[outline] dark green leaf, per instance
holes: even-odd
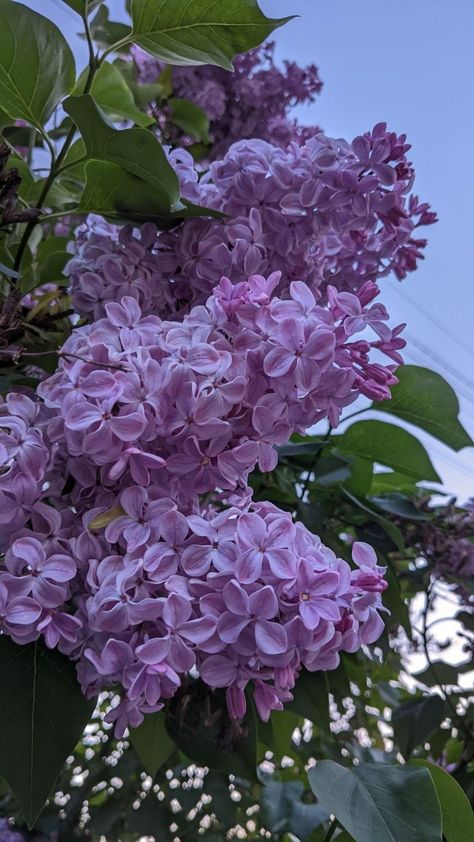
[[[93,711],[95,702],[85,699],[77,682],[75,667],[69,659],[55,650],[47,650],[40,642],[19,646],[3,635],[0,639],[0,673],[2,677],[0,693],[0,772],[10,783],[30,828],[34,825],[66,759],[79,739]]]
[[[69,97],[64,104],[65,111],[70,114],[80,131],[90,158],[103,162],[117,165],[127,173],[140,179],[155,193],[155,207],[161,207],[164,213],[179,209],[179,182],[175,172],[169,163],[159,142],[152,133],[140,128],[134,128],[117,131],[106,119],[89,94],[78,97]]]
[[[167,103],[171,110],[171,121],[187,134],[198,139],[205,143],[209,142],[209,120],[204,110],[190,100],[186,99],[170,98]]]
[[[57,104],[73,88],[75,77],[75,65],[72,52],[60,31],[51,21],[22,4],[8,0],[0,0],[0,106],[12,119],[22,119],[41,129],[48,120]]]
[[[409,608],[402,596],[399,583],[391,567],[388,565],[385,577],[388,584],[388,588],[383,595],[383,604],[390,612],[390,616],[383,615],[387,626],[392,627],[397,624],[401,625],[410,640],[412,637],[412,632],[410,620]]]
[[[155,222],[159,227],[166,216],[160,200],[157,200],[156,190],[141,179],[125,171],[116,164],[92,160],[87,163],[85,167],[86,184],[77,211],[81,213],[98,213],[114,221],[131,221],[141,224],[147,222]]]
[[[368,498],[372,504],[389,513],[405,519],[417,521],[426,521],[432,519],[432,515],[417,508],[408,496],[398,492],[388,493],[390,494],[378,495],[372,495]]]
[[[414,759],[409,761],[411,766],[423,767],[428,769],[433,780],[441,806],[443,835],[448,842],[465,842],[474,838],[474,814],[470,803],[466,795],[454,778],[439,766],[424,759]]]
[[[101,0],[61,0],[80,15],[83,16],[90,13],[100,4]]]
[[[426,431],[456,451],[473,444],[472,440],[458,420],[459,404],[454,390],[440,374],[423,367],[409,365],[398,368],[397,375],[400,382],[391,389],[392,396],[390,400],[372,404],[373,408],[396,416]]]
[[[147,773],[153,777],[161,766],[167,761],[175,748],[175,744],[168,734],[165,723],[165,715],[161,710],[156,713],[147,714],[139,727],[130,729],[130,739]]]
[[[331,760],[322,760],[307,772],[311,787],[321,805],[334,815],[356,842],[428,842],[441,842],[441,817],[439,801],[430,775],[427,770],[375,763],[369,763],[347,768]]]
[[[269,779],[264,786],[262,794],[262,808],[264,824],[274,835],[278,835],[286,831],[295,834],[302,840],[306,840],[313,830],[329,817],[327,811],[318,804],[305,804],[301,799],[304,792],[304,785],[302,781],[289,781],[285,782]]]
[[[417,492],[416,480],[398,472],[390,471],[379,471],[373,474],[370,490],[370,494],[376,495],[393,492],[400,492],[413,495]]]
[[[127,824],[130,829],[142,835],[152,835],[157,839],[164,842],[170,838],[169,833],[169,829],[170,825],[173,820],[173,815],[166,801],[158,801],[155,794],[152,792],[143,800],[138,810],[130,809],[127,814]]]
[[[168,732],[178,747],[193,761],[219,771],[256,781],[258,737],[258,726],[255,708],[251,695],[247,696],[247,711],[245,719],[228,746],[224,749],[222,745],[223,731],[225,740],[229,741],[229,736],[233,731],[232,724],[226,721],[228,716],[225,706],[225,695],[217,690],[211,697],[205,690],[209,705],[214,705],[214,715],[202,715],[207,701],[202,702],[200,696],[191,695],[190,700],[195,704],[189,704],[188,712],[191,719],[185,720],[178,718],[173,710],[168,713],[166,723]],[[191,686],[191,692],[203,692],[198,684]]]
[[[329,732],[329,697],[330,677],[328,673],[320,671],[312,672],[303,669],[297,680],[293,693],[293,700],[288,704],[287,708],[310,720],[325,732]]]
[[[392,468],[403,473],[421,480],[440,482],[440,478],[434,469],[428,454],[420,442],[403,428],[380,421],[370,420],[355,423],[341,435],[334,438],[338,448],[345,453],[351,453]]]
[[[404,702],[393,710],[391,723],[394,731],[394,739],[402,755],[406,759],[410,756],[414,748],[423,743],[446,716],[446,703],[438,694],[420,697]]]
[[[390,538],[395,546],[402,552],[404,548],[404,543],[402,534],[396,525],[384,517],[380,515],[351,493],[347,489],[343,488],[341,489],[343,493],[355,505],[371,517],[376,523],[380,525]]]
[[[350,457],[350,475],[343,485],[352,493],[358,496],[365,496],[368,492],[371,485],[373,474],[373,462],[356,456]]]
[[[132,0],[131,9],[133,25],[132,40],[146,51],[170,64],[215,64],[232,71],[232,57],[259,45],[277,28],[292,18],[269,19],[261,11],[256,0],[227,0],[220,2],[213,0],[162,0],[158,5],[155,0]]]
[[[94,78],[90,93],[96,103],[112,120],[130,120],[142,127],[146,127],[156,122],[153,118],[139,110],[135,103],[133,95],[123,76],[115,65],[105,62],[100,67]],[[72,96],[82,95],[88,71],[84,70],[78,78]]]
[[[105,4],[100,4],[96,14],[90,24],[90,28],[93,39],[102,46],[108,47],[129,36],[131,31],[130,26],[121,22],[109,21],[109,12]]]
[[[280,711],[274,711],[271,716],[271,740],[269,746],[278,758],[285,756],[291,755],[294,747],[292,740],[292,736],[299,723],[302,721],[301,715],[288,709]]]
[[[444,685],[458,685],[458,674],[472,671],[473,667],[472,661],[467,661],[456,664],[451,664],[440,661],[435,661],[424,670],[420,672],[412,674],[413,678],[427,686]]]

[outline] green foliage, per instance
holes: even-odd
[[[458,420],[459,410],[459,403],[454,391],[441,375],[427,368],[409,365],[400,368],[396,375],[400,382],[391,389],[392,396],[390,400],[374,403],[373,408],[396,416],[426,431],[456,451],[473,444],[472,440]]]
[[[191,101],[186,99],[170,98],[167,103],[171,110],[171,121],[186,133],[206,144],[209,140],[209,120],[206,114],[201,108]]]
[[[441,842],[441,812],[435,788],[428,770],[391,765],[365,763],[352,767],[344,767],[331,760],[323,760],[307,772],[311,787],[320,804],[335,816],[356,842],[404,842],[416,838],[416,842]]]
[[[474,837],[474,814],[471,806],[464,792],[454,778],[438,765],[423,759],[412,759],[409,765],[429,769],[441,805],[442,815],[442,830],[447,842],[466,842]]]
[[[144,113],[136,106],[133,95],[123,76],[115,65],[105,61],[101,65],[95,75],[90,90],[90,94],[99,108],[112,120],[131,120],[138,126],[145,128],[155,122],[154,118]],[[72,93],[73,96],[80,96],[83,92],[88,73],[86,68],[79,77]]]
[[[165,723],[165,715],[161,710],[155,713],[146,715],[141,725],[135,728],[131,729],[130,736],[131,741],[147,773],[153,777],[168,759],[175,749],[175,744],[168,735]]]
[[[305,803],[302,799],[305,788],[302,781],[277,781],[273,779],[269,779],[263,789],[262,802],[263,819],[266,827],[274,834],[279,834],[285,832],[290,832],[294,834],[303,842],[307,839],[316,827],[329,818],[327,810],[315,803]]]
[[[153,189],[157,209],[164,213],[179,209],[179,181],[174,171],[168,162],[164,152],[157,139],[149,132],[141,128],[135,128],[118,131],[108,122],[90,95],[87,94],[79,97],[69,97],[64,104],[64,109],[74,120],[83,138],[88,156],[93,160],[115,165],[125,172],[138,178],[137,187],[144,189],[146,185]],[[117,188],[120,191],[120,176],[116,170]],[[124,179],[124,189],[129,180]]]
[[[17,798],[29,828],[34,825],[67,757],[74,748],[91,716],[95,703],[84,698],[77,682],[75,668],[71,661],[56,650],[50,651],[38,643],[19,646],[3,635],[0,639],[0,673],[2,677],[0,696],[0,773],[8,780]]]
[[[419,441],[412,435],[402,428],[376,420],[369,420],[355,423],[348,428],[345,433],[335,439],[338,447],[343,453],[353,454],[388,467],[419,480],[427,480],[439,483],[440,478],[434,469],[426,451]]]
[[[435,694],[430,696],[422,696],[406,701],[394,709],[392,715],[392,724],[394,731],[394,739],[399,748],[402,755],[406,759],[410,756],[416,746],[422,744],[442,721],[446,714],[446,703],[439,695]]]
[[[292,18],[268,19],[260,10],[256,0],[227,0],[217,3],[213,0],[162,0],[157,7],[156,0],[132,0],[131,9],[133,28],[131,39],[150,54],[171,64],[216,64],[232,71],[232,56],[257,46],[269,36],[271,32]]]
[[[19,3],[8,0],[0,0],[0,106],[13,119],[22,119],[41,131],[58,103],[73,88],[75,77],[75,65],[73,55],[63,35],[51,21]]]

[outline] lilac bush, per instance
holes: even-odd
[[[189,219],[159,232],[155,224],[116,225],[93,213],[79,223],[66,269],[74,311],[72,332],[60,349],[58,369],[38,385],[37,394],[10,393],[0,406],[0,548],[5,554],[0,573],[0,630],[22,645],[40,638],[75,661],[83,691],[89,698],[114,685],[122,699],[108,715],[118,735],[172,697],[190,672],[211,688],[225,688],[230,716],[243,718],[249,681],[262,720],[289,700],[302,667],[311,671],[336,669],[341,654],[375,642],[382,632],[384,573],[372,548],[363,541],[352,544],[353,568],[274,504],[253,501],[248,477],[257,466],[262,473],[276,469],[278,447],[323,419],[336,428],[344,409],[361,395],[377,401],[389,398],[405,342],[378,298],[378,282],[392,272],[400,279],[415,268],[425,243],[415,229],[435,221],[435,215],[411,193],[414,177],[405,136],[389,131],[383,122],[350,143],[290,121],[288,107],[312,100],[321,87],[316,67],[274,66],[272,45],[240,58],[233,76],[218,68],[174,68],[173,90],[200,105],[211,119],[212,163],[196,163],[187,149],[168,147],[165,154],[179,179],[182,199],[218,213]],[[163,67],[135,50],[134,57],[143,83],[152,82]],[[38,300],[27,293],[21,305],[31,312]]]

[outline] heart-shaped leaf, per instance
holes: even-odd
[[[407,842],[411,840],[418,842],[441,842],[441,814],[439,801],[429,772],[425,769],[413,769],[409,767],[374,763],[368,763],[346,768],[331,760],[322,760],[307,772],[310,785],[320,804],[334,815],[356,842]]]
[[[40,642],[19,646],[3,635],[0,639],[0,673],[2,678],[0,692],[0,773],[10,784],[24,814],[27,825],[31,828],[39,815],[68,755],[72,752],[93,712],[95,701],[87,700],[81,693],[73,663],[55,650],[48,650]]]

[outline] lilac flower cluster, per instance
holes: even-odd
[[[267,279],[255,275],[237,286],[224,277],[205,306],[197,306],[181,321],[164,321],[153,315],[143,316],[134,298],[106,304],[107,317],[76,329],[62,348],[59,370],[38,387],[41,404],[21,395],[9,396],[1,411],[1,492],[12,515],[5,518],[6,555],[0,574],[0,629],[21,644],[43,637],[48,647],[57,647],[76,661],[83,690],[91,696],[112,684],[122,688],[123,699],[110,715],[119,733],[172,696],[186,674],[195,667],[209,687],[226,687],[229,710],[233,716],[243,716],[245,684],[252,681],[257,707],[264,718],[288,698],[300,668],[331,669],[337,665],[340,651],[351,651],[378,638],[383,626],[379,613],[384,582],[372,549],[357,544],[353,555],[358,571],[336,557],[302,526],[268,503],[252,504],[246,478],[257,462],[262,470],[271,470],[277,461],[275,446],[324,417],[336,424],[341,410],[361,392],[384,398],[395,379],[392,368],[370,362],[372,346],[398,358],[399,337],[387,327],[385,309],[370,303],[377,291],[369,281],[357,295],[330,290],[327,307],[320,306],[305,283],[291,283],[288,300],[272,295],[280,280],[277,272]],[[352,337],[370,326],[378,337],[373,343]]]
[[[252,276],[247,282],[233,285],[224,277],[205,307],[197,307],[181,322],[163,321],[156,316],[143,316],[134,298],[106,304],[107,317],[74,332],[63,347],[59,370],[37,388],[46,405],[56,413],[47,430],[51,439],[63,445],[75,460],[76,477],[84,488],[96,485],[96,469],[101,468],[103,485],[118,479],[128,470],[134,481],[146,486],[156,471],[167,488],[173,488],[172,498],[185,504],[187,496],[215,490],[245,489],[248,475],[258,462],[262,470],[272,470],[277,462],[273,445],[285,443],[294,431],[302,432],[317,421],[327,417],[335,427],[343,409],[361,393],[379,400],[390,396],[389,386],[396,381],[392,367],[372,362],[370,354],[374,348],[401,362],[397,349],[405,344],[387,324],[388,314],[381,305],[370,303],[378,289],[369,282],[356,295],[330,290],[329,307],[320,307],[306,284],[292,282],[288,301],[271,295],[281,279],[278,272],[267,278]],[[377,334],[373,342],[352,338],[368,327]]]
[[[184,198],[227,214],[224,219],[196,218],[160,235],[149,223],[137,231],[101,225],[96,218],[79,229],[72,260],[68,263],[74,306],[90,320],[104,314],[104,303],[126,293],[135,297],[145,312],[173,318],[204,302],[224,274],[237,284],[255,273],[266,275],[280,269],[283,279],[278,292],[284,295],[291,280],[303,280],[323,304],[329,287],[355,292],[368,281],[376,281],[394,271],[399,280],[415,269],[426,241],[416,236],[417,227],[435,222],[436,216],[410,192],[415,174],[405,155],[409,148],[404,135],[398,136],[381,123],[370,132],[356,138],[351,144],[319,133],[301,145],[291,143],[286,150],[262,140],[241,141],[233,145],[222,160],[214,162],[207,173],[198,172],[186,150],[172,151],[169,157],[179,176]]]
[[[313,103],[322,86],[317,67],[313,64],[302,68],[294,62],[285,61],[281,70],[275,63],[274,54],[275,45],[271,42],[236,58],[234,73],[210,65],[191,67],[172,67],[173,96],[190,100],[200,107],[208,116],[210,123],[210,145],[209,153],[214,159],[223,156],[234,141],[244,138],[260,138],[284,147],[292,140],[301,142],[316,132],[316,128],[300,126],[288,116],[289,110],[297,105]],[[139,84],[155,82],[165,66],[134,46],[132,52]],[[166,108],[154,108],[159,123],[168,138],[172,128],[166,120]],[[180,137],[181,146],[186,138]]]
[[[0,405],[0,553],[7,547],[10,536],[20,529],[36,509],[36,505],[40,499],[44,482],[51,457],[50,448],[41,429],[40,418],[45,412],[44,407],[25,395],[11,393]],[[37,512],[41,512],[41,503]]]

